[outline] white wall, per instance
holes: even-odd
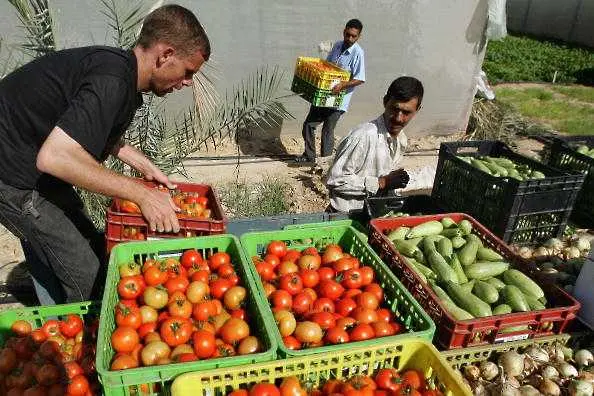
[[[487,0],[308,0],[298,2],[291,0],[208,0],[200,1],[180,0],[179,4],[186,6],[195,11],[210,36],[216,65],[223,77],[220,81],[220,89],[228,88],[259,66],[277,64],[287,70],[286,85],[288,91],[296,56],[318,56],[317,44],[324,40],[340,40],[345,21],[357,17],[365,24],[360,43],[365,50],[367,82],[356,90],[350,110],[337,127],[337,134],[344,134],[352,127],[377,115],[382,111],[381,100],[389,84],[393,79],[405,74],[418,77],[425,86],[426,93],[422,111],[409,128],[409,134],[451,133],[465,128],[474,92],[474,76],[480,68],[484,54],[483,37],[486,18]],[[102,44],[110,41],[99,0],[52,0],[51,4],[57,21],[59,43],[69,45]],[[8,2],[2,1],[0,5],[0,34],[10,42],[19,41],[18,21]],[[300,133],[301,124],[308,108],[307,103],[297,97],[286,102],[289,109],[298,120],[285,122],[282,133]],[[187,92],[170,100],[173,108],[187,107],[189,96]]]

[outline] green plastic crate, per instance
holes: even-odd
[[[367,236],[368,231],[362,224],[355,220],[346,219],[342,220],[337,220],[325,222],[321,222],[300,224],[295,224],[287,225],[282,229],[286,230],[299,229],[323,227],[332,226],[352,226],[359,234],[363,239],[363,240],[367,241],[368,235]]]
[[[296,76],[295,75],[291,87],[291,91],[301,95],[303,99],[318,107],[322,107],[339,108],[346,92],[342,91],[338,94],[333,94],[331,90],[326,90],[318,88]]]
[[[24,320],[29,322],[34,329],[40,328],[48,319],[61,319],[69,314],[76,314],[85,319],[90,315],[99,315],[99,302],[94,302],[86,301],[84,302],[50,306],[23,308],[8,310],[0,313],[0,348],[12,334],[11,329],[12,324],[17,320]]]
[[[143,395],[166,395],[171,381],[177,376],[184,373],[217,368],[222,368],[270,361],[276,358],[277,344],[272,332],[276,328],[272,315],[261,298],[251,272],[242,252],[238,239],[230,234],[203,237],[126,243],[117,245],[111,252],[108,268],[107,279],[101,310],[101,318],[98,339],[96,367],[106,396],[127,396],[134,395],[142,385]],[[150,258],[180,256],[184,250],[196,248],[205,257],[217,252],[227,252],[231,257],[232,263],[244,286],[248,291],[246,310],[250,319],[252,335],[257,335],[263,345],[264,352],[249,355],[210,359],[194,362],[145,367],[119,371],[109,371],[111,359],[114,355],[110,340],[112,332],[115,328],[114,308],[118,300],[117,285],[119,278],[118,264],[134,261],[143,263]],[[156,383],[157,390],[152,389]]]
[[[294,351],[286,348],[277,327],[273,325],[273,331],[279,350],[279,356],[284,357],[301,356],[345,350],[355,347],[377,345],[381,345],[410,337],[419,337],[431,342],[435,329],[435,325],[428,315],[406,289],[352,226],[328,226],[322,226],[299,229],[244,234],[241,238],[241,244],[247,257],[260,256],[265,250],[269,242],[275,240],[281,240],[286,242],[289,248],[299,250],[313,246],[320,248],[331,243],[338,243],[344,251],[358,258],[363,265],[369,265],[375,270],[376,280],[383,288],[387,306],[394,312],[399,321],[403,323],[407,331],[398,335],[336,345],[331,345]],[[268,314],[272,316],[271,308],[267,302],[262,284],[253,264],[250,264],[260,294],[266,303],[265,308]]]

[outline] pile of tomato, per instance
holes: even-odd
[[[180,208],[180,212],[177,213],[178,217],[187,217],[208,219],[211,218],[211,210],[209,207],[209,199],[205,196],[201,195],[196,192],[184,192],[177,190],[170,190],[165,187],[160,185],[161,186],[154,187],[165,192],[169,192],[175,205]],[[140,207],[134,202],[127,200],[121,200],[119,204],[120,212],[140,214],[141,212]]]
[[[329,379],[320,388],[314,389],[302,385],[297,377],[293,376],[284,378],[278,386],[272,383],[259,383],[254,385],[249,389],[239,389],[231,392],[226,396],[280,396],[284,395],[299,396],[413,396],[443,396],[431,381],[426,381],[421,372],[410,368],[400,373],[394,368],[379,369],[374,377],[363,375],[355,375],[345,380]]]
[[[149,259],[142,264],[128,263],[119,266],[120,278],[117,288],[120,299],[114,308],[116,327],[111,336],[111,345],[116,353],[111,364],[111,370],[120,370],[138,367],[187,362],[213,358],[255,353],[261,351],[262,345],[259,339],[251,333],[248,314],[244,308],[249,292],[242,286],[228,253],[218,251],[205,260],[196,249],[185,250],[180,259],[168,258],[161,261]]]
[[[13,336],[8,339],[0,350],[0,394],[10,396],[88,396],[101,394],[95,367],[95,352],[97,336],[98,320],[94,319],[87,327],[78,315],[70,314],[62,320],[47,320],[41,328],[34,330],[29,322],[22,320],[15,321],[11,327]]]
[[[296,349],[365,340],[398,334],[402,331],[402,325],[396,322],[393,314],[389,309],[381,307],[384,300],[384,291],[380,285],[374,282],[375,276],[374,268],[362,265],[357,258],[346,253],[337,244],[329,244],[321,253],[314,247],[307,248],[301,252],[288,248],[283,241],[273,241],[268,245],[264,257],[253,257],[255,268],[261,279],[281,335],[287,348]]]

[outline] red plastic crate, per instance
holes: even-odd
[[[148,225],[142,214],[126,213],[120,211],[121,200],[116,198],[107,211],[105,233],[107,254],[114,246],[121,242],[136,241],[138,240],[124,237],[124,228],[131,226],[138,228],[145,235],[145,239],[180,238],[191,236],[202,236],[218,234],[224,234],[226,231],[227,220],[217,195],[210,185],[175,182],[177,189],[183,192],[194,192],[207,197],[211,211],[211,218],[207,219],[191,217],[178,217],[180,228],[179,233],[162,233],[149,230]],[[155,187],[157,183],[138,180],[149,187]]]
[[[467,320],[455,320],[445,309],[429,286],[425,284],[403,259],[386,236],[388,232],[400,226],[412,227],[431,220],[439,220],[447,216],[457,222],[467,218],[472,224],[474,233],[480,237],[484,244],[501,254],[513,267],[522,271],[538,282],[539,278],[535,274],[533,265],[513,253],[507,245],[472,217],[459,213],[419,216],[388,219],[375,219],[370,222],[369,242],[379,255],[427,312],[434,321],[437,329],[433,342],[444,349],[452,349],[548,336],[565,332],[571,322],[575,318],[580,308],[580,303],[556,285],[539,282],[545,293],[549,305],[553,307],[538,311],[514,313]],[[526,325],[528,329],[514,331],[513,327]],[[552,330],[545,329],[548,323],[554,324]]]

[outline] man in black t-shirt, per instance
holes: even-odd
[[[96,46],[59,51],[34,60],[0,80],[0,222],[21,239],[27,260],[42,304],[82,301],[94,297],[93,288],[100,288],[105,280],[99,276],[103,239],[86,215],[82,204],[72,186],[109,196],[123,198],[137,203],[151,228],[162,232],[179,231],[175,205],[168,193],[146,187],[125,176],[103,167],[102,163],[110,153],[142,173],[147,180],[153,180],[171,188],[175,185],[139,150],[120,141],[142,101],[141,92],[150,92],[160,96],[192,84],[193,76],[210,56],[210,44],[205,32],[194,14],[181,6],[167,5],[157,9],[146,17],[137,44],[132,51]],[[40,290],[47,290],[50,296],[40,295]]]

